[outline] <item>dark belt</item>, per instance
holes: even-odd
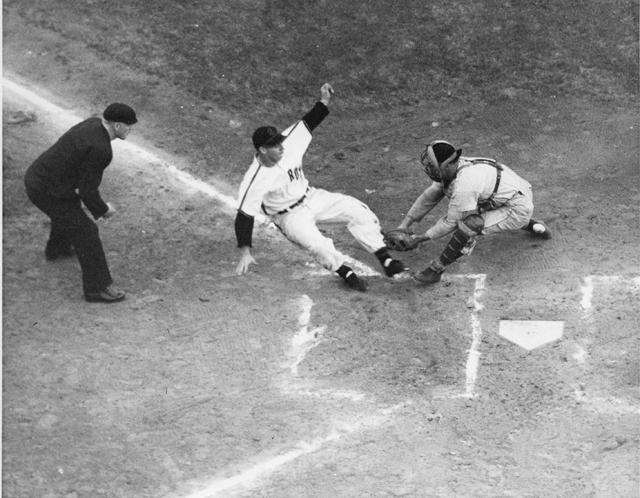
[[[277,214],[280,215],[284,214],[291,211],[293,209],[301,204],[306,198],[306,194],[296,202],[283,210],[278,212]]]

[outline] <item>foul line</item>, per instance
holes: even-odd
[[[247,470],[237,475],[230,478],[214,482],[204,489],[195,493],[189,495],[183,498],[209,498],[223,491],[233,487],[241,485],[254,480],[261,475],[272,471],[286,463],[295,459],[305,454],[317,451],[325,443],[339,438],[341,436],[336,432],[334,432],[324,439],[317,440],[312,443],[300,443],[301,448],[275,457],[269,460],[262,462]]]
[[[172,175],[187,186],[192,188],[220,201],[232,209],[237,209],[237,202],[235,198],[224,194],[211,185],[181,170],[174,165],[168,163],[158,155],[141,146],[136,145],[134,141],[122,141],[121,145],[126,151],[139,155],[141,159],[150,163],[160,163]],[[57,123],[63,125],[68,128],[82,121],[80,117],[50,102],[31,91],[3,77],[3,88],[9,91],[56,118]],[[263,222],[267,221],[265,217],[257,216],[258,221]]]

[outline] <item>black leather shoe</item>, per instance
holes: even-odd
[[[541,221],[531,219],[529,223],[524,229],[535,236],[543,239],[548,240],[552,238],[551,232],[546,224]]]
[[[366,291],[368,286],[367,282],[353,273],[344,280],[349,288],[362,292]]]
[[[115,289],[111,286],[108,286],[102,290],[98,292],[85,292],[85,300],[88,302],[95,302],[112,303],[119,302],[125,299],[126,293]]]
[[[441,272],[437,272],[431,269],[432,268],[428,268],[421,272],[414,274],[413,277],[417,282],[424,284],[434,284],[440,282],[442,274]]]
[[[392,277],[397,274],[401,273],[407,270],[406,266],[402,262],[398,260],[389,259],[383,263],[384,270],[387,277]]]

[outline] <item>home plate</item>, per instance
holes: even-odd
[[[528,350],[531,350],[557,340],[562,336],[564,323],[563,321],[535,321],[501,320],[499,327],[499,335],[512,342]]]

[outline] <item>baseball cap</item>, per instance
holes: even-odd
[[[117,122],[129,125],[137,124],[137,119],[135,111],[128,105],[121,103],[112,103],[107,107],[103,113],[104,119],[111,122]]]
[[[252,138],[254,146],[256,150],[264,146],[268,147],[272,147],[277,145],[283,142],[285,138],[282,134],[278,133],[277,129],[272,126],[258,127],[253,134]]]

